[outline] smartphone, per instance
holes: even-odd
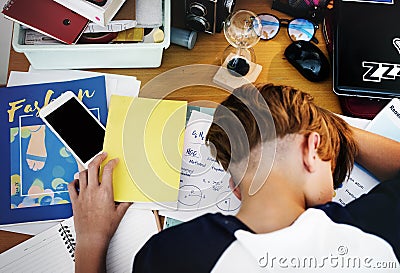
[[[67,91],[39,111],[39,116],[49,128],[60,140],[65,146],[84,167],[87,168],[90,161],[98,154],[102,151],[105,132],[105,128],[83,103],[77,97],[73,92]]]

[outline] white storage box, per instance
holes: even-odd
[[[24,31],[18,23],[14,23],[12,46],[16,52],[24,53],[34,69],[78,69],[101,68],[142,68],[159,67],[161,64],[163,51],[169,47],[170,43],[170,25],[171,9],[170,0],[163,0],[163,22],[165,38],[163,42],[159,43],[136,43],[114,44],[90,44],[62,45],[23,45]]]

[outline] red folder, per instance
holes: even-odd
[[[89,20],[52,0],[9,0],[4,7],[2,12],[6,18],[10,19],[62,42],[69,44],[74,44],[79,38],[88,24]]]

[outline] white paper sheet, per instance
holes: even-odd
[[[3,16],[0,16],[0,31],[1,35],[0,44],[0,85],[5,85],[7,81],[7,77],[9,64],[10,51],[12,36],[12,32],[13,22]],[[4,7],[7,1],[5,0],[0,0],[0,7]]]
[[[181,174],[180,189],[178,199],[178,210],[174,211],[160,210],[160,214],[166,216],[183,221],[187,221],[206,213],[211,213],[220,212],[224,214],[236,214],[240,206],[240,202],[231,191],[229,187],[229,181],[230,175],[224,171],[220,165],[211,154],[210,149],[205,144],[205,138],[212,121],[212,116],[197,111],[193,111],[187,125],[185,133],[183,155]]]
[[[72,217],[65,221],[12,248],[5,252],[0,254],[0,272],[74,272],[74,262],[63,238],[63,234],[60,230],[61,226],[70,231],[73,239],[75,239],[75,232]],[[155,216],[151,211],[139,210],[131,208],[127,210],[117,230],[111,240],[107,253],[106,262],[107,272],[132,272],[133,261],[136,254],[147,241],[152,236],[158,232]]]
[[[107,105],[112,94],[124,96],[130,96],[137,97],[142,83],[135,78],[137,77],[121,75],[78,70],[36,70],[31,68],[29,72],[11,71],[7,85],[7,86],[11,86],[33,84],[49,82],[66,81],[99,76],[104,75],[106,80],[107,100]]]
[[[359,119],[354,119],[346,117],[344,118],[349,124],[374,133],[379,134],[397,141],[400,141],[400,99],[392,99],[378,114],[372,121]],[[372,174],[356,163],[350,175],[348,180],[343,183],[342,187],[336,190],[336,195],[332,200],[343,205],[345,205],[359,197],[363,194],[368,192],[379,183],[379,180],[375,178]]]

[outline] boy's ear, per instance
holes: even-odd
[[[240,189],[238,185],[236,186],[232,178],[232,176],[229,180],[229,186],[235,196],[240,200],[241,200],[241,194]]]
[[[303,163],[308,172],[313,172],[317,169],[316,168],[317,159],[319,159],[318,155],[317,150],[320,144],[321,139],[319,134],[315,132],[311,132],[308,137],[305,137],[305,139],[303,147]]]

